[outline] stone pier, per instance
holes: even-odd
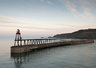
[[[14,40],[18,42],[19,42],[19,43],[11,47],[11,53],[21,53],[28,52],[35,49],[45,48],[50,47],[62,46],[71,45],[85,44],[92,43],[94,43],[94,40],[82,40],[68,41],[62,41],[62,39],[24,39],[20,40]]]

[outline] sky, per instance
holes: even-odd
[[[20,29],[23,36],[36,37],[48,36],[52,36],[56,34],[67,33],[73,32],[78,30],[81,29],[95,29],[96,27],[96,19],[95,21],[96,15],[96,0],[0,0],[0,37],[10,37],[15,35],[17,29]]]

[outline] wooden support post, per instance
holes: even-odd
[[[51,43],[51,40],[49,38],[49,43]]]
[[[42,44],[44,44],[44,40],[42,40]]]
[[[46,45],[48,42],[48,40],[46,40]]]
[[[48,38],[48,43],[50,43],[49,39]]]
[[[30,46],[31,44],[31,40],[29,40]]]
[[[55,38],[54,41],[53,39],[54,43],[56,42]]]
[[[34,44],[36,44],[36,40],[34,40]]]
[[[38,44],[40,44],[40,41],[38,39]]]
[[[20,46],[22,46],[22,40],[20,40]]]
[[[38,41],[37,39],[37,43],[38,45]]]
[[[32,40],[30,40],[30,45],[32,45]]]
[[[43,40],[41,40],[41,44],[43,44]]]
[[[28,44],[28,39],[27,41],[27,46]]]
[[[17,46],[19,46],[19,39],[17,42]]]
[[[39,40],[38,39],[38,44],[40,44]]]
[[[29,39],[28,41],[28,46],[29,44]]]
[[[41,39],[40,44],[42,44],[42,40]]]
[[[24,40],[24,45],[26,45],[26,40]]]
[[[32,40],[32,44],[34,44],[34,40]]]
[[[35,44],[37,44],[37,40],[35,40]]]

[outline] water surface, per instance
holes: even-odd
[[[10,50],[10,46],[12,46],[14,41],[10,39],[2,39],[4,40],[0,40],[0,68],[96,68],[96,42],[92,44],[88,44],[76,45],[67,46],[55,47],[43,49],[33,51],[29,53],[22,54],[16,55],[12,55],[11,57]]]

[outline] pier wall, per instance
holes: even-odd
[[[21,53],[28,52],[35,49],[45,48],[49,47],[60,46],[72,45],[83,44],[94,43],[94,40],[81,40],[79,41],[72,41],[58,42],[51,43],[39,44],[33,44],[29,45],[17,46],[12,46],[11,49],[11,53]]]

